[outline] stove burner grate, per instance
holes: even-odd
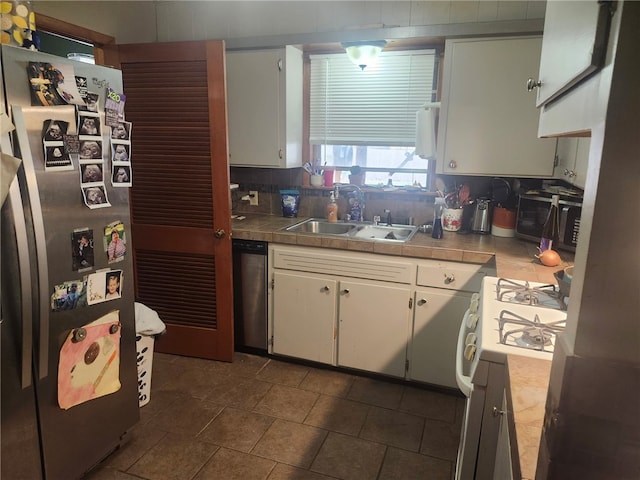
[[[543,323],[540,321],[539,317],[536,313],[533,320],[531,320],[506,310],[502,310],[498,318],[499,326],[500,344],[515,346],[549,352],[553,351],[553,344],[552,340],[556,335],[564,330],[565,320]],[[505,331],[505,327],[509,324],[517,325],[522,328],[515,328]]]
[[[531,286],[528,281],[524,281],[520,282],[503,278],[499,278],[496,285],[496,290],[497,300],[501,302],[512,303],[527,305],[545,307],[560,310],[566,310],[567,305],[561,293],[557,290],[555,285],[551,284],[536,286]]]

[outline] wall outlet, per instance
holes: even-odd
[[[249,191],[249,201],[251,206],[256,206],[259,204],[258,199],[258,191]]]

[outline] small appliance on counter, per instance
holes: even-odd
[[[516,226],[516,237],[539,242],[545,221],[550,211],[553,195],[559,195],[559,241],[557,248],[562,250],[575,251],[577,245],[582,205],[582,193],[574,189],[558,186],[548,186],[537,190],[529,190],[524,193],[520,194],[517,211]]]
[[[482,234],[487,234],[491,233],[491,201],[487,198],[478,198],[475,203],[475,209],[471,228],[472,232]]]
[[[491,233],[494,236],[511,238],[515,236],[516,216],[516,211],[499,206],[496,206],[493,210],[493,215]]]

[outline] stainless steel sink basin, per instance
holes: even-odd
[[[405,242],[411,238],[416,231],[416,227],[412,226],[404,226],[370,225],[368,226],[357,227],[357,232],[355,232],[353,236],[357,238],[366,238],[378,240],[392,240]]]
[[[347,234],[350,230],[354,229],[356,225],[352,223],[332,223],[325,220],[310,219],[288,227],[285,230],[300,233],[312,233],[326,235],[342,235]]]
[[[416,226],[396,224],[390,225],[375,225],[370,222],[350,222],[346,223],[342,222],[332,223],[324,219],[315,218],[311,218],[282,229],[289,232],[298,233],[339,236],[387,242],[405,242],[411,239],[417,230]]]

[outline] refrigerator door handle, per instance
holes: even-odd
[[[39,324],[38,373],[40,380],[48,376],[49,332],[49,286],[48,263],[44,222],[34,163],[32,158],[28,136],[22,108],[13,104],[12,109],[14,123],[22,157],[33,223],[37,261],[38,281],[38,314]]]
[[[18,178],[16,177],[11,184],[8,198],[13,216],[18,255],[20,282],[21,324],[22,328],[21,367],[21,386],[23,390],[30,386],[32,377],[31,371],[32,367],[33,329],[33,313],[31,299],[31,279],[30,264],[26,225],[20,192]],[[3,140],[3,151],[5,146]]]

